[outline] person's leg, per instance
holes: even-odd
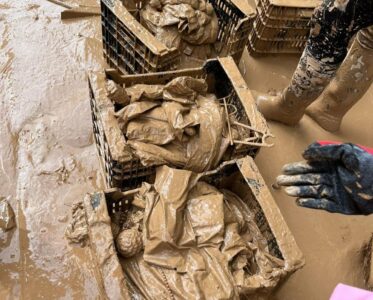
[[[335,77],[318,100],[311,105],[305,112],[317,122],[320,126],[329,131],[337,131],[340,127],[343,117],[352,106],[363,96],[370,86],[373,80],[373,26],[360,30],[346,58],[337,72]]]
[[[297,124],[303,115],[306,108],[309,105],[320,95],[326,86],[334,76],[339,66],[345,57],[347,52],[347,47],[351,38],[359,29],[367,26],[373,24],[372,16],[373,0],[360,1],[356,0],[324,0],[323,4],[315,10],[312,20],[311,33],[306,48],[294,73],[290,84],[284,91],[281,96],[270,98],[261,97],[258,103],[259,108],[263,114],[267,119],[278,121],[289,125],[293,125]]]

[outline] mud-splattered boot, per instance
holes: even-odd
[[[359,33],[357,38],[354,42],[346,58],[337,72],[335,77],[318,100],[311,105],[305,112],[323,128],[328,131],[333,132],[339,130],[343,117],[350,109],[365,93],[369,88],[373,80],[373,26]],[[368,36],[370,30],[370,49],[364,41]]]
[[[293,126],[297,124],[304,114],[306,107],[312,103],[321,93],[334,75],[339,65],[324,63],[312,57],[306,48],[293,75],[290,85],[283,91],[282,95],[274,97],[260,97],[257,104],[260,110],[266,119],[276,121]]]

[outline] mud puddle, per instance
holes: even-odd
[[[281,191],[272,190],[273,195],[283,214],[285,219],[305,257],[306,265],[282,285],[276,294],[274,299],[279,300],[286,299],[303,299],[307,300],[320,299],[328,299],[337,284],[342,283],[364,288],[364,279],[362,269],[363,260],[362,247],[370,239],[373,216],[347,216],[334,214],[297,207],[294,200],[287,196]],[[258,166],[268,186],[275,182],[275,178],[281,171],[282,166],[287,163],[302,160],[301,153],[309,144],[318,139],[351,142],[369,146],[373,146],[373,138],[371,134],[373,123],[370,113],[373,102],[373,85],[364,96],[346,116],[342,124],[340,131],[334,134],[326,132],[307,116],[303,118],[298,126],[292,128],[273,122],[269,122],[269,126],[272,132],[276,137],[274,147],[270,149],[262,149],[256,160]],[[298,61],[298,57],[294,55],[282,55],[281,60],[275,56],[271,56],[254,59],[250,57],[245,52],[243,61],[239,67],[254,95],[271,94],[279,93],[289,81]]]
[[[77,198],[81,198],[85,193],[103,187],[91,131],[91,124],[87,85],[85,72],[86,68],[99,68],[100,54],[96,60],[95,55],[102,52],[94,48],[99,47],[99,18],[82,19],[78,22],[61,23],[60,14],[63,8],[44,0],[26,1],[4,1],[0,5],[0,31],[2,38],[0,45],[0,141],[0,195],[7,197],[15,212],[17,221],[17,228],[6,233],[0,232],[0,299],[35,299],[44,297],[53,298],[98,298],[99,292],[88,259],[89,253],[79,250],[74,250],[74,254],[63,238],[71,205]],[[81,1],[76,3],[91,4],[95,1]]]

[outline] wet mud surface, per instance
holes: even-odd
[[[81,298],[95,299],[99,293],[88,259],[89,253],[69,247],[63,237],[72,203],[83,196],[87,190],[92,191],[102,186],[95,146],[92,138],[90,112],[86,75],[86,68],[96,68],[100,65],[92,56],[98,43],[93,43],[99,34],[97,17],[94,22],[92,18],[63,24],[60,19],[60,13],[63,8],[47,1],[3,1],[0,6],[0,33],[2,38],[0,44],[0,195],[7,197],[15,212],[17,228],[6,233],[0,232],[0,299]]]
[[[272,189],[272,194],[281,210],[283,215],[306,259],[306,265],[283,284],[274,296],[275,300],[289,299],[293,300],[300,299],[310,300],[319,299],[328,299],[337,284],[342,283],[364,288],[363,261],[362,246],[370,239],[373,216],[349,216],[333,214],[297,207],[293,198],[286,196],[283,191]],[[283,165],[287,163],[302,160],[301,153],[309,144],[318,139],[351,142],[369,146],[373,145],[371,109],[373,102],[373,85],[362,98],[348,113],[342,123],[341,130],[334,134],[326,132],[307,116],[303,117],[299,125],[293,128],[273,122],[268,122],[272,133],[276,136],[274,148],[262,149],[256,160],[258,166],[268,186],[273,184]],[[254,94],[263,93],[275,94],[283,89],[289,81],[298,61],[299,56],[281,56],[281,60],[275,56],[253,59],[245,55],[245,65],[241,61],[240,69]]]
[[[70,246],[64,238],[64,232],[69,220],[72,203],[83,198],[85,193],[104,188],[99,162],[93,140],[86,71],[101,69],[102,61],[100,41],[100,17],[92,17],[62,22],[59,14],[64,8],[44,0],[13,1],[2,0],[0,4],[0,152],[0,196],[7,197],[15,212],[17,227],[5,233],[0,232],[0,299],[37,299],[41,298],[76,299],[95,299],[102,298],[91,263],[91,254],[86,247],[82,249]],[[362,287],[363,279],[361,270],[362,260],[360,253],[361,245],[370,238],[373,217],[351,217],[335,215],[298,208],[292,199],[279,191],[272,192],[306,259],[306,266],[290,278],[277,292],[273,299],[326,299],[336,284],[340,282]],[[268,185],[272,184],[282,165],[291,161],[299,160],[301,151],[316,138],[350,141],[369,146],[373,146],[371,110],[373,103],[372,87],[361,101],[346,117],[340,133],[336,135],[328,134],[318,127],[307,116],[295,130],[270,122],[271,129],[277,137],[275,148],[261,150],[257,162]],[[298,57],[277,58],[270,57],[254,60],[248,59],[249,64],[240,66],[250,87],[260,92],[267,92],[271,89],[280,90],[286,85],[297,63]],[[70,4],[94,5],[95,0],[87,1],[61,1]]]

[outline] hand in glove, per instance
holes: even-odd
[[[335,212],[345,214],[368,214],[373,213],[373,151],[371,152],[366,148],[351,144],[327,144],[321,142],[312,144],[304,151],[303,156],[307,161],[292,163],[284,166],[283,171],[284,175],[278,176],[277,180],[278,186],[286,186],[285,192],[289,195],[298,198],[296,203],[300,206],[317,209],[323,209],[331,212]]]

